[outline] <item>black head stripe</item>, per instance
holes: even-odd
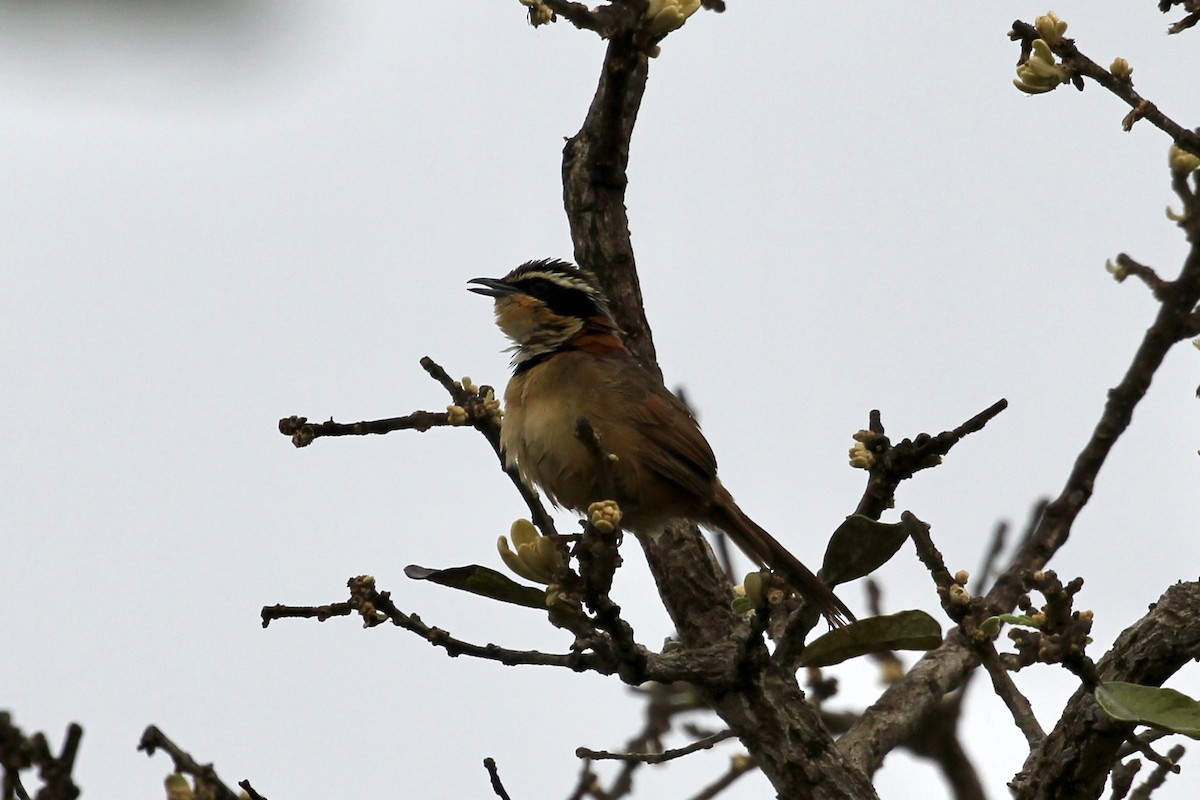
[[[585,319],[599,315],[606,317],[610,316],[604,300],[590,275],[567,263],[555,260],[526,262],[507,276],[504,280],[543,302],[557,314]]]

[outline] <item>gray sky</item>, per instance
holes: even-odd
[[[155,797],[170,762],[133,752],[143,726],[153,722],[232,782],[245,777],[270,798],[362,796],[485,797],[482,757],[495,757],[514,798],[565,797],[576,775],[575,746],[616,749],[640,726],[640,707],[615,680],[451,659],[400,630],[362,630],[351,620],[257,624],[262,604],[340,601],[347,576],[370,572],[407,609],[463,638],[560,652],[569,642],[537,614],[405,580],[404,565],[499,564],[493,542],[523,510],[482,439],[465,429],[324,441],[298,452],[274,428],[285,414],[350,421],[445,407],[447,399],[416,363],[428,353],[454,374],[502,386],[507,363],[486,303],[463,283],[537,257],[571,257],[558,174],[562,140],[577,131],[594,86],[603,43],[565,24],[530,30],[517,3],[144,2],[0,2],[0,410],[7,422],[0,508],[0,701],[24,728],[58,736],[71,720],[87,729],[76,774],[88,797]],[[1095,86],[1030,98],[1015,91],[1010,23],[1046,10],[1021,4],[853,6],[760,0],[697,16],[662,45],[635,134],[628,201],[647,305],[668,383],[686,387],[741,506],[811,563],[860,494],[864,476],[845,465],[851,435],[877,407],[893,437],[951,428],[1003,396],[1011,409],[901,491],[897,503],[927,520],[952,569],[975,569],[997,519],[1023,521],[1034,498],[1057,491],[1156,309],[1145,289],[1107,277],[1103,262],[1123,250],[1173,277],[1187,245],[1168,219],[1167,138],[1144,122],[1122,134],[1123,106]],[[1078,603],[1096,610],[1095,656],[1173,581],[1198,577],[1197,352],[1184,346],[1170,356],[1054,567],[1087,580]],[[1118,54],[1132,62],[1136,87],[1182,124],[1194,125],[1198,32],[1170,38],[1151,4],[1119,13],[1077,1],[1056,6],[1082,50],[1104,65]],[[979,680],[964,725],[994,798],[1022,761],[1024,741]],[[657,645],[670,630],[633,541],[615,591],[645,644]],[[640,797],[683,797],[717,777],[735,744],[640,776]],[[888,607],[937,609],[930,580],[907,546],[881,573]],[[1069,676],[1041,667],[1015,676],[1048,727],[1075,686]],[[878,782],[884,796],[912,797],[934,773],[893,754]],[[858,664],[839,669],[844,705],[861,705],[880,691],[874,670]],[[1188,759],[1162,798],[1194,796],[1198,766]],[[1200,671],[1191,667],[1168,685],[1200,697]],[[726,796],[763,797],[768,785],[754,776]],[[856,584],[839,592],[857,610],[864,600]]]

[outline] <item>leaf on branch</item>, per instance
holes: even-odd
[[[801,665],[809,667],[827,666],[870,653],[889,650],[930,650],[943,642],[942,630],[936,620],[924,611],[909,610],[890,615],[868,618],[831,631],[808,644],[802,652],[800,660]]]
[[[850,515],[833,533],[826,550],[821,573],[827,583],[834,586],[868,575],[890,560],[908,537],[902,523],[883,523],[862,515]]]
[[[1176,690],[1122,682],[1111,682],[1098,684],[1094,694],[1101,708],[1111,717],[1117,720],[1150,725],[1200,740],[1200,702]]]
[[[432,569],[409,564],[404,570],[407,577],[414,580],[423,580],[512,604],[545,610],[547,606],[546,594],[544,590],[519,584],[497,571],[477,565],[438,569]]]

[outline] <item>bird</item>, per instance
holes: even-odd
[[[468,281],[470,291],[493,298],[496,324],[511,341],[513,374],[505,390],[500,439],[506,465],[515,468],[526,483],[538,486],[554,505],[584,512],[594,501],[615,500],[622,511],[622,527],[637,534],[652,534],[670,520],[682,518],[725,533],[756,565],[775,571],[835,628],[855,620],[849,608],[791,552],[743,512],[717,476],[716,457],[689,408],[631,354],[594,275],[561,259],[544,259],[525,262],[501,278],[475,278]],[[580,435],[582,419],[597,437],[590,447]],[[598,463],[598,451],[608,455],[608,464]]]

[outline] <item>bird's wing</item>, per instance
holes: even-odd
[[[647,391],[641,402],[633,404],[632,421],[645,437],[649,446],[640,454],[642,463],[665,479],[678,485],[689,494],[703,498],[711,495],[717,467],[715,455],[686,406],[662,386]]]

